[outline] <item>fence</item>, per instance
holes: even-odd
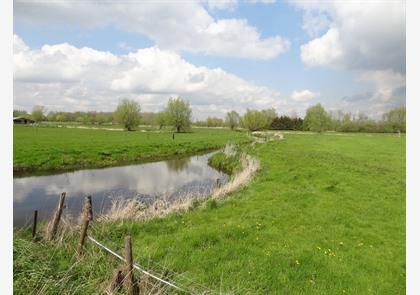
[[[125,236],[125,250],[123,256],[114,251],[87,233],[90,225],[93,220],[92,200],[92,196],[86,196],[81,215],[81,227],[80,236],[76,252],[79,259],[83,259],[83,254],[85,250],[85,245],[87,240],[96,246],[122,261],[123,265],[113,271],[112,279],[107,291],[111,293],[124,289],[128,294],[133,295],[139,294],[142,290],[142,284],[141,279],[135,279],[134,270],[136,270],[143,274],[172,289],[184,294],[192,294],[197,293],[179,286],[165,278],[160,277],[141,267],[133,261],[132,250],[132,241],[130,236]],[[52,218],[48,224],[45,236],[46,240],[52,241],[56,238],[65,205],[66,192],[63,192],[60,196],[57,208]],[[34,211],[32,230],[32,235],[33,241],[38,241],[41,237],[37,236],[37,222],[38,210]],[[210,289],[201,285],[202,291],[198,293],[217,293]]]

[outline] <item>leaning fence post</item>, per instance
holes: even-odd
[[[114,292],[118,292],[121,289],[123,282],[124,277],[123,272],[122,270],[118,268],[114,272],[111,283],[108,288],[108,291],[112,294],[114,294]]]
[[[35,210],[34,213],[33,221],[32,234],[32,238],[34,239],[36,235],[37,222],[38,210]]]
[[[92,198],[90,195],[86,197],[84,206],[84,210],[83,210],[86,217],[91,221],[93,220],[92,200]]]
[[[62,213],[66,193],[64,192],[63,192],[60,197],[59,204],[54,216],[50,230],[48,234],[48,239],[51,240],[55,237],[58,227]]]
[[[84,242],[87,234],[87,230],[89,225],[89,219],[85,216],[83,220],[82,232],[81,233],[79,244],[77,250],[77,252],[79,256],[82,254],[83,250]]]
[[[82,212],[82,230],[79,243],[77,250],[77,254],[80,256],[82,254],[83,250],[84,243],[86,238],[88,228],[90,220],[92,220],[92,203],[91,196],[86,196],[85,201]]]
[[[126,236],[125,241],[125,266],[126,270],[125,285],[127,289],[127,294],[130,295],[136,295],[138,294],[137,290],[137,285],[135,284],[135,280],[133,270],[132,246],[131,242],[131,238],[130,236]]]

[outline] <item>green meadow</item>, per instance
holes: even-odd
[[[108,223],[94,223],[91,234],[111,248],[121,252],[125,235],[132,235],[134,261],[151,269],[165,268],[183,276],[164,274],[181,286],[189,286],[198,293],[208,288],[217,293],[256,294],[405,294],[405,136],[370,134],[286,134],[284,140],[241,146],[246,152],[260,160],[261,168],[250,184],[228,196],[226,200],[208,203],[185,213],[173,214],[163,219],[153,219],[145,222],[123,221]],[[98,163],[103,151],[111,154],[109,163],[132,159],[144,155],[159,156],[185,152],[194,152],[202,147],[215,147],[229,140],[246,141],[244,134],[218,130],[195,130],[193,134],[176,135],[177,148],[173,148],[172,133],[157,134],[56,129],[40,129],[38,138],[30,128],[15,128],[15,146],[14,165],[18,167],[57,167]],[[117,261],[88,242],[86,256],[78,261],[74,254],[78,235],[69,236],[61,243],[31,242],[26,230],[15,233],[14,246],[14,287],[17,294],[25,294],[43,288],[45,294],[91,294],[100,292],[113,273],[109,269],[118,265]],[[48,154],[52,154],[54,166],[48,160]],[[64,153],[68,162],[60,162]]]
[[[131,132],[89,129],[23,126],[14,126],[13,139],[13,160],[14,172],[20,173],[25,172],[43,172],[85,168],[101,167],[119,165],[126,163],[143,162],[164,159],[181,155],[193,154],[222,147],[228,142],[241,143],[250,141],[245,132],[238,132],[222,129],[196,128],[190,133],[180,133],[173,136],[173,132],[169,129],[149,131],[143,130]]]

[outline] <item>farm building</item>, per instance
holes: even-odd
[[[14,117],[13,120],[14,124],[33,124],[35,121],[31,119],[23,117]]]

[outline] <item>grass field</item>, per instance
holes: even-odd
[[[172,138],[173,133],[168,130],[152,132],[132,132],[101,130],[62,128],[23,126],[14,126],[14,157],[13,161],[14,172],[35,171],[46,171],[83,168],[90,167],[102,167],[137,161],[148,161],[162,159],[178,155],[192,154],[221,147],[228,142],[245,142],[249,140],[245,132],[236,132],[225,129],[208,129],[198,128],[189,133],[175,134],[175,139]]]
[[[129,221],[106,224],[96,224],[92,234],[112,248],[121,251],[124,235],[131,235],[134,243],[133,250],[134,259],[141,264],[158,263],[216,291],[244,294],[405,294],[405,138],[388,135],[299,135],[287,134],[284,140],[258,144],[254,148],[248,147],[248,152],[261,160],[261,171],[248,186],[232,194],[226,201],[182,214],[176,214],[164,219],[157,219],[142,223]],[[69,241],[65,249],[49,243],[33,245],[22,232],[15,237],[14,264],[14,285],[16,293],[23,294],[47,283],[51,294],[58,292],[84,294],[97,292],[111,274],[105,270],[117,263],[103,254],[93,255],[99,251],[90,245],[85,260],[74,265],[74,239]],[[183,279],[175,279],[182,285]]]

